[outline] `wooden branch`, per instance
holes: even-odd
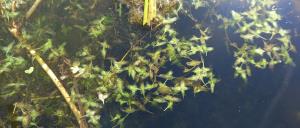
[[[77,104],[79,111],[81,115],[85,115],[85,112],[82,102],[80,101],[81,95],[78,88],[78,79],[77,78],[73,78],[73,87],[72,87],[74,90],[75,94],[79,96],[79,99],[77,100]],[[88,125],[85,119],[83,118],[82,119],[82,123],[79,125],[83,125],[79,127],[87,127]]]
[[[35,11],[39,5],[42,1],[43,0],[36,0],[29,10],[26,12],[25,18],[26,20],[30,18],[31,16]]]
[[[24,45],[27,50],[32,56],[39,64],[45,72],[46,72],[53,82],[64,98],[71,110],[75,116],[75,117],[81,128],[86,128],[89,126],[85,126],[83,122],[84,122],[83,116],[82,116],[80,112],[77,108],[75,104],[71,100],[71,98],[69,94],[55,74],[50,68],[47,64],[36,51],[32,48],[31,47],[27,42],[22,36],[20,33],[16,33],[18,32],[14,30],[16,29],[10,29],[11,34],[22,44]]]
[[[42,58],[29,44],[26,39],[24,39],[20,29],[21,24],[17,24],[14,20],[12,23],[12,27],[9,30],[12,35],[23,45],[24,45],[27,50],[31,55],[39,64],[42,68],[48,75],[51,79],[54,84],[64,98],[70,108],[76,119],[80,127],[81,128],[86,128],[88,127],[83,117],[77,107],[73,102],[69,94],[63,85],[55,74],[47,64]],[[41,0],[36,0],[29,10],[27,11],[26,16],[25,15],[26,20],[31,17],[31,16],[35,11],[38,6],[43,1]],[[12,6],[12,11],[15,12],[16,8],[16,1],[12,1],[15,3]]]

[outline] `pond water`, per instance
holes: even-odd
[[[186,97],[194,97],[192,98],[187,98],[175,106],[173,111],[169,111],[152,115],[140,113],[130,116],[126,123],[126,127],[137,128],[300,128],[300,74],[300,53],[295,53],[294,58],[296,67],[280,65],[271,70],[270,69],[254,71],[247,84],[239,79],[233,79],[233,71],[232,67],[233,61],[231,54],[226,51],[225,46],[223,42],[223,38],[218,38],[210,41],[216,50],[207,58],[217,75],[222,80],[217,85],[215,94],[204,93],[197,95],[190,94]],[[300,49],[300,36],[298,33],[300,30],[300,1],[296,0],[282,0],[277,7],[283,17],[280,25],[285,28],[291,30],[293,41],[297,48]],[[191,30],[186,30],[186,26],[191,22],[187,19],[183,15],[177,25],[184,34],[188,35]],[[243,9],[243,6],[236,5],[234,1],[219,10],[227,11],[231,9]],[[200,13],[204,10],[196,10],[195,13]],[[223,33],[217,31],[216,33]]]
[[[284,28],[291,30],[292,38],[298,52],[293,55],[295,66],[282,65],[278,65],[272,69],[258,70],[253,70],[252,76],[249,78],[247,83],[238,78],[234,78],[234,71],[232,67],[234,60],[232,56],[232,52],[228,51],[224,42],[225,35],[222,29],[213,28],[213,38],[209,40],[209,44],[216,49],[207,57],[207,64],[213,68],[214,72],[221,81],[217,84],[214,94],[206,92],[195,95],[189,92],[183,101],[175,105],[172,111],[158,112],[154,114],[150,114],[143,112],[138,112],[129,116],[125,122],[125,128],[300,128],[300,55],[299,51],[300,47],[300,0],[281,0],[276,8],[277,8],[283,18],[279,24]],[[188,27],[192,21],[184,15],[180,15],[180,18],[174,26],[178,30],[181,35],[188,36],[194,34],[194,31]],[[244,10],[243,0],[228,0],[228,3],[220,7],[215,10],[227,16],[232,10]],[[192,12],[196,17],[200,19],[204,17],[205,9],[199,9]],[[112,124],[108,121],[104,120],[102,123],[104,128],[111,128]],[[40,123],[47,124],[51,119],[44,118]],[[69,41],[75,44],[79,37],[73,38]],[[214,22],[206,21],[207,26],[214,26]],[[128,46],[117,49],[125,52]],[[77,45],[71,44],[70,49],[76,49]],[[103,118],[108,118],[108,115],[104,115]],[[0,117],[2,112],[4,113],[7,111],[0,111]],[[234,37],[233,33],[228,33]]]

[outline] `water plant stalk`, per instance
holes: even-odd
[[[30,54],[39,64],[42,68],[47,74],[51,79],[54,84],[64,98],[74,115],[80,127],[81,128],[87,128],[88,126],[80,112],[77,107],[73,102],[69,94],[64,86],[55,74],[44,60],[37,52],[34,48],[31,47],[27,41],[23,36],[20,30],[20,23],[18,26],[17,24],[14,20],[12,23],[12,26],[13,27],[9,28],[10,32],[18,41],[18,42],[22,44]],[[26,14],[26,19],[29,19],[30,17],[35,11],[38,6],[41,2],[41,0],[36,0],[32,6]],[[16,7],[12,7],[14,9],[12,9],[14,12]]]

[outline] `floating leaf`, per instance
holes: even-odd
[[[134,85],[129,85],[128,88],[134,96],[135,93],[140,89],[136,86]]]
[[[142,95],[145,96],[146,90],[145,89],[145,85],[143,84],[142,83],[139,89],[140,90]]]
[[[172,93],[172,89],[169,87],[163,84],[160,84],[157,90],[159,93],[163,95],[167,95]]]
[[[164,99],[168,100],[166,101],[176,102],[180,102],[182,100],[180,98],[173,96],[169,95],[165,95],[167,96],[164,96]]]
[[[31,67],[23,72],[27,73],[25,74],[30,74],[34,71],[34,67]]]
[[[174,72],[170,71],[165,74],[159,74],[159,77],[164,78],[164,79],[169,80],[174,79],[173,73]]]
[[[202,63],[201,62],[201,61],[196,60],[192,60],[186,63],[187,65],[192,67],[197,66]]]
[[[174,102],[170,101],[168,101],[167,106],[164,110],[165,111],[169,109],[172,110],[173,108]]]
[[[178,83],[177,86],[174,87],[174,90],[177,91],[181,92],[183,98],[185,96],[185,92],[189,89],[186,87],[186,85],[184,81],[180,81],[179,85]]]
[[[107,53],[107,49],[110,48],[110,47],[106,41],[101,43],[102,47],[101,52],[103,58],[105,58]]]
[[[231,12],[233,19],[237,21],[241,21],[243,18],[240,14],[232,10]]]
[[[261,48],[257,48],[256,50],[255,48],[255,53],[259,54],[261,56],[266,52],[262,49]]]

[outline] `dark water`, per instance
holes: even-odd
[[[295,67],[283,65],[277,65],[274,69],[258,70],[254,70],[252,75],[249,79],[248,83],[245,83],[239,79],[234,79],[232,66],[233,62],[232,55],[226,51],[223,38],[217,38],[209,41],[215,47],[215,51],[207,58],[217,75],[221,80],[217,85],[215,94],[204,93],[197,95],[189,94],[185,100],[175,106],[173,111],[164,112],[153,115],[142,113],[135,114],[129,117],[126,124],[127,128],[300,128],[300,53],[293,54],[294,61],[296,65]],[[282,0],[278,5],[278,10],[283,17],[280,25],[285,28],[290,30],[293,37],[293,41],[299,51],[300,47],[300,39],[298,33],[300,30],[300,1],[296,0]],[[191,30],[183,29],[191,22],[183,16],[177,25],[181,29],[182,33],[186,35],[190,34]],[[228,5],[219,10],[229,13],[232,8],[238,9],[242,9],[243,7],[228,3]],[[223,32],[220,30],[216,30],[214,36],[223,36],[217,34]]]
[[[264,70],[254,70],[252,75],[249,79],[247,83],[238,78],[234,79],[234,72],[232,67],[233,61],[232,53],[228,53],[224,40],[224,31],[217,29],[213,31],[213,38],[208,42],[216,49],[207,58],[207,64],[213,68],[215,73],[221,80],[217,85],[214,93],[202,93],[195,96],[190,92],[181,103],[175,104],[173,111],[169,111],[152,114],[154,115],[140,112],[129,116],[125,123],[126,128],[300,128],[300,52],[293,55],[294,61],[296,65],[295,67],[284,65],[278,65],[272,70],[268,69]],[[283,17],[280,25],[285,28],[290,30],[293,37],[293,41],[299,52],[300,48],[300,0],[281,0],[278,5],[278,10]],[[182,16],[175,26],[179,29],[181,34],[187,36],[192,35],[193,31],[189,29],[188,25],[192,26],[189,18]],[[228,15],[232,9],[238,10],[242,10],[244,6],[240,6],[233,2],[225,5],[216,10],[225,14],[223,15]],[[206,10],[200,9],[193,12],[199,19],[203,18],[202,11]],[[109,128],[111,124],[107,124],[104,128]],[[45,119],[45,124],[52,121]],[[209,22],[205,24],[211,24]]]

